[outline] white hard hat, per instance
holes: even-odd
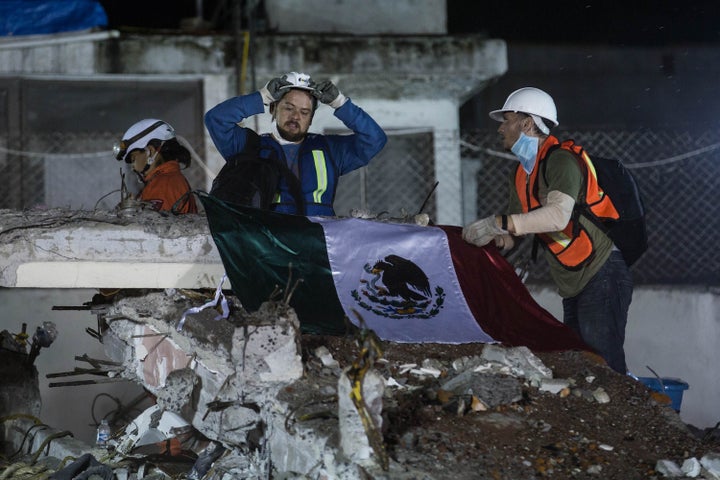
[[[515,112],[524,113],[532,116],[536,124],[543,132],[547,134],[549,130],[542,120],[547,121],[554,127],[558,125],[557,116],[557,110],[554,102],[551,96],[542,90],[534,87],[523,87],[511,93],[507,98],[502,108],[498,110],[491,111],[489,115],[491,119],[502,122],[504,120],[503,115],[506,112]]]
[[[282,76],[281,78],[291,83],[287,85],[280,88],[280,90],[287,89],[299,89],[311,91],[315,91],[315,83],[309,75],[304,73],[296,72],[290,72]]]
[[[116,160],[124,160],[130,164],[128,156],[133,150],[145,148],[151,140],[155,139],[163,141],[172,139],[176,137],[174,129],[167,123],[161,120],[155,119],[143,119],[130,127],[125,133],[122,140],[114,146],[114,152]]]

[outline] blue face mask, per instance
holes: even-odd
[[[530,137],[521,132],[519,137],[510,150],[518,157],[521,164],[526,173],[530,174],[534,166],[539,146],[539,137]]]

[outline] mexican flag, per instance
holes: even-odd
[[[458,226],[421,226],[351,218],[310,217],[282,214],[226,203],[208,194],[200,194],[212,233],[234,293],[248,311],[254,311],[280,289],[288,296],[305,332],[320,334],[345,334],[350,322],[357,327],[371,329],[380,339],[399,342],[466,343],[477,342],[524,346],[538,350],[589,349],[578,336],[535,302],[510,265],[494,246],[479,248],[464,242]]]

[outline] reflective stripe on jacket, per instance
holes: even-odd
[[[581,268],[593,258],[594,246],[590,236],[579,220],[579,214],[586,204],[592,213],[601,218],[619,218],[618,213],[610,200],[601,189],[598,183],[595,168],[589,157],[582,148],[571,141],[560,143],[556,137],[549,135],[538,152],[533,170],[528,176],[519,164],[516,170],[515,177],[515,186],[523,213],[540,208],[538,176],[543,175],[542,181],[547,184],[544,173],[546,169],[545,162],[556,148],[562,148],[573,153],[583,174],[583,189],[578,196],[570,221],[562,231],[537,234],[542,243],[565,269],[574,270]]]
[[[306,215],[334,216],[333,203],[338,179],[340,175],[336,164],[333,159],[324,136],[317,134],[308,134],[302,144],[298,153],[298,159],[297,172],[300,183]],[[279,187],[280,189],[272,204],[272,209],[277,212],[295,214],[299,213],[286,180],[281,178]],[[261,139],[261,145],[260,154],[261,158],[269,158],[273,156],[283,162],[287,161],[282,148],[269,134],[262,134]]]

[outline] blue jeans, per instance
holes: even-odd
[[[629,270],[619,251],[613,251],[605,263],[580,293],[573,297],[563,299],[564,323],[578,333],[582,339],[602,356],[613,370],[623,374],[627,372],[624,349],[625,331],[629,306],[632,299],[633,281]]]

